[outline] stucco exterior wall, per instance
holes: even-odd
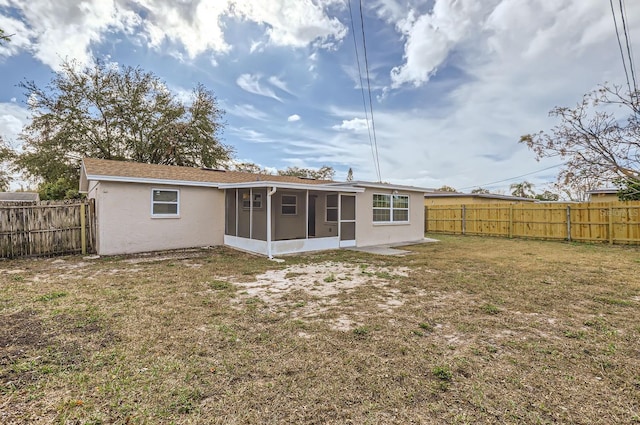
[[[96,199],[97,231],[97,250],[99,255],[111,255],[203,246],[219,245],[223,244],[224,228],[224,212],[225,200],[223,191],[213,188],[156,185],[112,182],[100,182],[87,196]],[[179,190],[179,218],[155,218],[151,216],[151,204],[152,188]]]
[[[591,194],[589,203],[590,202],[596,203],[601,202],[615,202],[619,201],[619,199],[617,193],[599,193],[595,194]]]
[[[424,239],[424,192],[400,192],[397,194],[409,196],[409,223],[392,223],[390,224],[373,222],[373,194],[392,194],[393,190],[366,188],[365,193],[357,193],[356,204],[356,246],[367,246],[381,244],[389,244],[403,242],[410,242]]]
[[[272,197],[272,211],[273,223],[272,234],[274,235],[273,240],[284,240],[305,238],[307,230],[306,211],[306,191],[302,191],[283,189],[277,191]],[[282,195],[287,196],[297,196],[297,201],[296,214],[292,215],[282,215]]]

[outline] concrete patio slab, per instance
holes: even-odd
[[[439,240],[430,238],[424,238],[423,240],[412,242],[414,243],[391,244],[370,246],[364,247],[359,247],[347,248],[354,251],[363,252],[380,255],[387,255],[404,256],[412,253],[411,251],[399,249],[397,247],[407,246],[420,244],[424,243],[428,243],[439,242]]]

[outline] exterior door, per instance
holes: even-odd
[[[340,203],[339,207],[340,211],[340,247],[348,247],[356,245],[356,197],[353,195],[340,195]]]

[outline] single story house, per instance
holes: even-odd
[[[334,182],[287,176],[256,174],[224,170],[150,164],[86,158],[81,165],[80,191],[96,202],[96,245],[98,254],[110,255],[192,247],[223,245],[271,257],[275,255],[349,247],[418,242],[424,239],[424,188],[367,182]]]
[[[589,202],[612,202],[619,201],[618,194],[619,189],[615,188],[607,188],[603,189],[599,189],[586,191],[589,196]]]
[[[38,192],[0,192],[0,204],[5,203],[17,204],[32,205],[38,203],[40,200]]]
[[[425,193],[424,200],[424,206],[452,205],[484,204],[489,203],[532,203],[537,200],[530,198],[507,195],[480,193],[473,194],[465,193],[438,191],[434,191]]]

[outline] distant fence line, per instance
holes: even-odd
[[[583,203],[479,204],[425,206],[425,232],[436,233],[514,237],[590,242],[606,242],[612,244],[640,244],[640,200],[627,202]]]
[[[11,258],[33,256],[49,256],[67,254],[95,252],[95,205],[93,200],[83,200],[85,201],[63,202],[44,201],[34,205],[9,204],[5,203],[0,204],[0,258]]]

